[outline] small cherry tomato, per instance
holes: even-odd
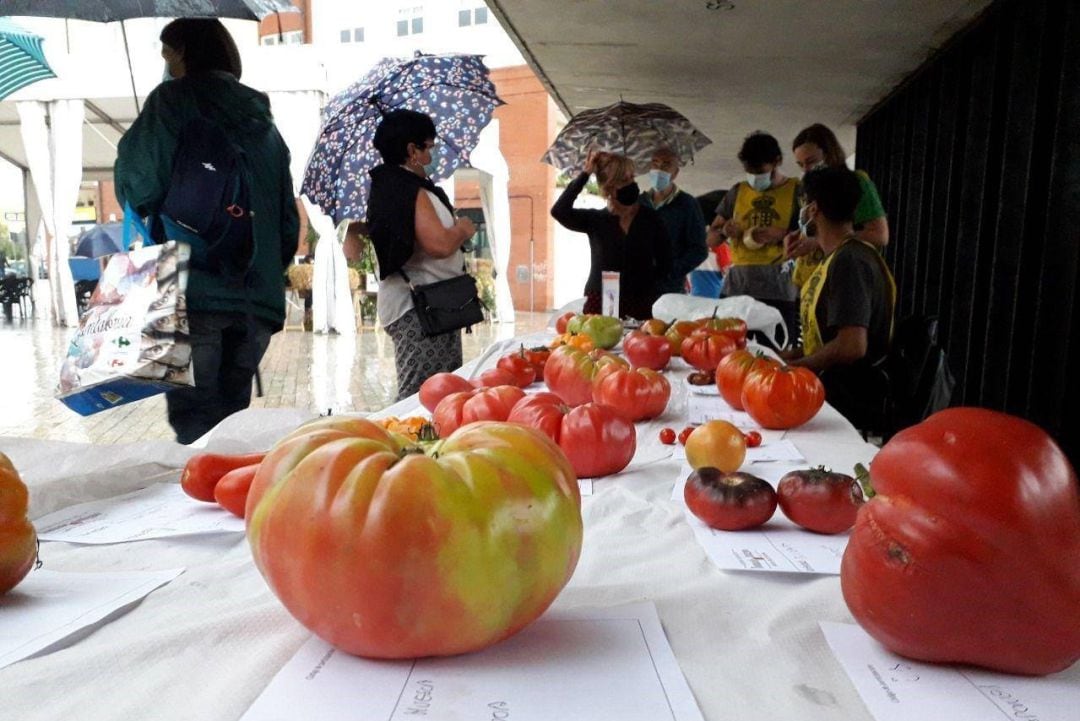
[[[663,428],[659,433],[659,438],[660,442],[666,445],[673,445],[676,441],[676,434],[674,430],[670,428]]]
[[[687,440],[690,435],[694,430],[694,427],[688,426],[683,429],[678,435],[678,440],[680,444],[685,446]]]
[[[760,433],[756,431],[750,431],[745,434],[746,444],[747,448],[752,448],[760,446],[762,442],[762,437]]]

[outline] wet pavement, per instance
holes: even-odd
[[[160,395],[86,417],[79,416],[53,397],[59,368],[73,330],[52,327],[41,302],[37,304],[38,318],[21,319],[16,309],[12,323],[0,318],[0,435],[103,444],[174,438],[166,421],[164,397]],[[319,334],[291,329],[274,335],[261,365],[265,396],[252,398],[252,407],[298,407],[320,412],[374,411],[389,405],[397,395],[392,341],[382,330],[365,330],[354,335]],[[490,342],[542,329],[548,321],[548,313],[517,313],[517,323],[484,323],[475,327],[472,334],[463,334],[463,349],[465,362],[479,355]]]

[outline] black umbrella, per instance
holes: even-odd
[[[135,95],[134,77],[124,21],[135,18],[160,17],[168,18],[191,17],[218,17],[254,20],[260,20],[274,13],[300,11],[288,0],[0,0],[0,16],[15,16],[48,17],[105,22],[120,21],[132,80],[132,90]],[[135,100],[137,112],[139,107],[136,94]]]

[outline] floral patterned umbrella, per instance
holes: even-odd
[[[449,177],[457,167],[466,164],[483,128],[490,122],[495,107],[502,104],[489,77],[489,71],[479,55],[426,55],[418,53],[411,59],[387,58],[379,62],[358,82],[332,99],[324,111],[322,132],[308,163],[301,191],[339,224],[344,219],[361,220],[365,218],[370,186],[368,171],[383,161],[373,144],[374,133],[384,114],[397,109],[407,109],[428,114],[434,121],[439,142],[436,147],[437,168],[433,180]]]
[[[695,153],[710,144],[711,140],[695,128],[687,118],[667,105],[656,103],[638,104],[621,101],[611,105],[583,111],[575,115],[560,132],[541,160],[562,171],[577,172],[582,169],[589,151],[594,149],[616,153],[629,157],[635,164],[638,174],[648,170],[653,152],[660,147],[670,147],[678,156],[682,164],[692,163]]]

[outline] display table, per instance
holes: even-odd
[[[818,621],[851,622],[836,576],[721,571],[707,558],[671,492],[682,463],[656,440],[659,427],[685,425],[685,372],[672,371],[673,398],[663,418],[639,425],[639,457],[644,461],[615,476],[595,480],[592,496],[583,498],[585,538],[578,570],[555,604],[559,610],[601,607],[648,600],[654,602],[673,651],[706,720],[865,720],[872,718],[824,640]],[[186,571],[122,613],[36,657],[0,669],[4,718],[22,721],[65,719],[238,720],[310,635],[274,597],[255,568],[244,536],[234,533],[94,546],[42,543],[41,558],[49,571],[163,571],[182,568]],[[114,497],[162,480],[175,481],[191,449],[165,442],[106,447],[0,438],[0,449],[11,457],[31,489],[32,519],[83,501]],[[828,405],[810,424],[786,434],[811,463],[847,469],[854,460],[868,461],[875,451]],[[226,420],[207,438],[207,448],[229,451],[260,450],[311,415],[304,411],[251,409]],[[501,354],[533,338],[498,343],[462,373],[489,368]],[[382,413],[404,416],[419,407],[413,397],[388,408]],[[20,612],[11,595],[0,603],[0,614]],[[281,718],[305,719],[303,708],[283,708]],[[1073,668],[1070,678],[1080,682],[1080,669]]]

